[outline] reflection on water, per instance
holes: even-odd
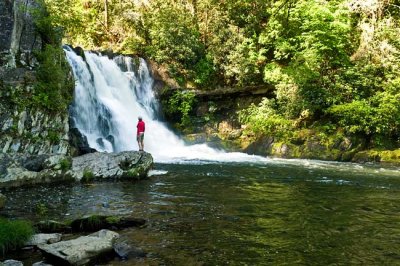
[[[116,214],[127,214],[148,219],[150,224],[144,229],[130,229],[122,232],[148,253],[148,257],[142,261],[121,262],[116,260],[107,265],[307,265],[393,265],[400,264],[400,176],[397,169],[383,169],[349,164],[343,165],[301,161],[301,167],[295,161],[271,164],[158,164],[150,179],[136,183],[114,182],[72,186],[40,187],[33,189],[20,189],[4,192],[9,198],[5,212],[12,217],[28,217],[34,220],[39,219],[36,206],[43,205],[48,209],[43,215],[50,218],[65,219],[93,213]]]

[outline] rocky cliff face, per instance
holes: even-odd
[[[0,5],[0,118],[0,153],[18,152],[35,154],[52,153],[68,154],[70,149],[68,142],[68,134],[69,128],[68,119],[68,109],[57,112],[50,112],[36,106],[33,92],[37,79],[36,70],[38,66],[38,62],[35,56],[35,51],[39,51],[44,43],[41,36],[37,32],[35,28],[35,20],[32,14],[33,10],[41,8],[35,0],[1,0]]]
[[[0,2],[0,28],[2,29],[0,32],[0,40],[1,66],[10,69],[16,68],[18,66],[25,66],[29,68],[29,65],[33,64],[32,50],[41,48],[42,43],[41,39],[35,30],[34,21],[32,14],[32,10],[39,7],[35,0],[4,0]]]

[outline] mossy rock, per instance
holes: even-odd
[[[397,150],[389,150],[381,151],[380,154],[381,162],[396,163],[400,164],[400,149],[395,149]]]
[[[353,160],[351,161],[363,163],[364,162],[376,162],[389,163],[400,164],[400,149],[395,149],[397,150],[372,150],[362,151],[355,154]]]
[[[380,157],[379,152],[372,150],[366,150],[368,151],[363,151],[357,152],[354,156],[352,160],[354,162],[360,163],[371,162],[380,162]]]

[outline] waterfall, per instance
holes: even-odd
[[[83,134],[87,137],[90,147],[102,152],[117,152],[129,150],[137,150],[136,133],[137,117],[141,116],[146,124],[144,144],[145,151],[150,152],[153,156],[156,162],[163,162],[195,160],[219,161],[223,160],[232,161],[246,161],[253,157],[240,153],[228,153],[210,148],[205,144],[201,144],[188,146],[167,127],[165,123],[158,120],[159,114],[159,106],[152,89],[154,82],[144,59],[135,60],[129,57],[119,56],[112,59],[92,52],[84,52],[85,60],[68,47],[64,47],[68,61],[72,67],[76,82],[74,100],[71,109],[71,117],[73,125]]]

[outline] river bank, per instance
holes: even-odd
[[[316,123],[308,126],[303,126],[311,123],[307,119],[296,121],[292,130],[278,127],[268,134],[255,130],[250,126],[240,121],[240,113],[252,106],[260,103],[266,98],[271,97],[271,87],[255,87],[241,89],[221,88],[217,90],[201,91],[166,89],[159,94],[160,101],[166,111],[166,118],[173,126],[175,130],[189,145],[205,143],[212,147],[230,152],[243,152],[249,154],[279,158],[286,158],[311,159],[331,161],[363,163],[369,162],[400,165],[400,142],[393,139],[373,137],[360,134],[350,134],[340,127],[331,123],[323,124]],[[177,112],[168,113],[168,104],[179,95],[191,94],[193,99],[186,115],[186,119],[182,120],[184,114]],[[184,105],[190,103],[182,98],[180,104]]]

